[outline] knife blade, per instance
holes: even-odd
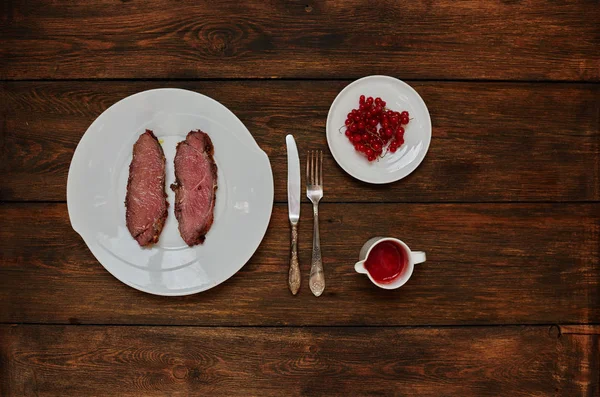
[[[293,295],[296,295],[300,286],[300,274],[297,250],[297,243],[298,235],[297,226],[300,214],[300,162],[296,143],[292,135],[287,135],[286,138],[288,169],[288,210],[291,227],[290,265],[289,269],[288,286]]]
[[[296,143],[292,135],[286,135],[288,169],[288,204],[289,218],[292,223],[298,222],[300,213],[300,162]]]

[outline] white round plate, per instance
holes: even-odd
[[[187,295],[207,290],[228,279],[243,267],[258,247],[266,231],[272,211],[274,190],[272,171],[268,157],[259,147],[243,123],[223,105],[204,95],[182,89],[156,89],[135,94],[114,104],[94,121],[79,142],[70,165],[67,187],[68,210],[72,226],[82,237],[93,254],[108,271],[125,284],[142,291],[159,295]],[[174,194],[168,186],[174,182],[173,160],[177,143],[185,139],[188,132],[199,128],[209,135],[215,147],[214,158],[218,168],[218,186],[216,197],[214,222],[203,245],[188,247],[179,235],[177,221],[174,215]],[[133,145],[146,128],[153,130],[163,147],[166,159],[166,175],[169,213],[158,244],[151,248],[141,248],[129,233],[125,223],[125,196]]]
[[[326,131],[327,139],[330,150],[337,163],[350,175],[362,181],[377,184],[389,183],[402,179],[414,171],[423,160],[430,145],[432,128],[429,112],[423,100],[415,90],[403,81],[387,76],[374,75],[362,78],[346,86],[338,95],[332,104],[327,118]],[[363,154],[356,152],[353,146],[344,133],[344,123],[348,113],[358,105],[360,95],[380,97],[387,103],[386,107],[396,111],[409,111],[411,121],[405,128],[405,142],[396,153],[389,153],[385,156],[373,162],[369,162]]]

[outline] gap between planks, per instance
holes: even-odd
[[[237,328],[244,329],[259,328],[272,329],[291,328],[306,329],[310,328],[319,329],[346,329],[350,328],[379,329],[430,329],[502,328],[527,327],[547,328],[559,337],[562,335],[572,334],[587,335],[600,335],[600,323],[565,323],[561,324],[539,323],[518,323],[496,324],[474,324],[452,325],[445,324],[393,326],[385,325],[295,325],[291,326],[287,325],[228,325],[218,324],[220,325],[169,324],[151,323],[153,324],[131,323],[114,323],[67,323],[56,322],[52,323],[32,322],[15,323],[13,322],[0,322],[0,326],[63,326],[86,327],[165,327],[172,328],[176,327],[183,328]]]
[[[102,78],[77,78],[55,79],[46,78],[36,79],[0,79],[1,83],[40,82],[147,82],[243,82],[262,81],[266,82],[291,81],[297,81],[301,82],[310,81],[344,81],[351,82],[366,76],[361,76],[352,77],[318,77],[314,78],[308,77],[281,78],[275,77],[222,78],[191,78],[187,77],[177,78]],[[544,84],[589,85],[600,85],[600,80],[596,81],[582,80],[529,80],[525,79],[521,80],[491,79],[442,79],[420,78],[402,80],[408,83],[417,82],[464,83],[515,84]]]
[[[393,204],[420,205],[486,205],[490,204],[495,205],[503,205],[550,204],[585,204],[590,205],[599,204],[600,200],[580,200],[554,201],[548,200],[526,201],[325,201],[320,202],[323,204],[338,204],[342,205],[359,204],[363,205],[365,204],[376,205],[380,204],[384,205]],[[0,200],[0,204],[67,204],[67,201],[63,200],[51,201],[53,200]],[[288,201],[274,201],[273,205],[286,205]],[[307,204],[311,203],[302,196],[302,203]]]

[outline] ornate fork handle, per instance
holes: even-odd
[[[297,245],[298,235],[297,224],[292,224],[292,232],[291,251],[290,260],[289,275],[288,282],[289,288],[293,295],[296,295],[299,289],[300,285],[300,272],[297,251]]]
[[[325,286],[325,282],[320,245],[318,207],[318,203],[313,204],[314,222],[313,245],[311,266],[309,284],[310,288],[314,295],[318,297],[323,293]]]

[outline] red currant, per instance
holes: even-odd
[[[345,121],[346,130],[345,134],[352,143],[356,151],[364,153],[369,161],[373,161],[384,155],[384,147],[387,147],[387,152],[394,153],[405,143],[404,138],[405,130],[402,126],[408,124],[410,120],[409,111],[398,112],[387,108],[387,103],[380,97],[367,97],[364,95],[360,95],[358,108],[350,110]]]

